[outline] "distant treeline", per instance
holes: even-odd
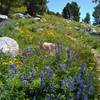
[[[8,15],[14,12],[14,10],[15,12],[17,8],[21,8],[21,9],[19,9],[20,12],[22,8],[22,7],[25,8],[26,8],[24,12],[23,13],[27,14],[27,13],[31,15],[32,16],[36,16],[38,14],[40,15],[45,13],[52,14],[58,16],[62,16],[67,19],[72,20],[78,21],[79,23],[80,19],[80,8],[78,4],[76,3],[78,2],[74,2],[74,1],[70,3],[67,3],[65,7],[64,6],[63,10],[61,14],[59,12],[55,13],[55,12],[49,10],[47,5],[48,1],[49,0],[0,0],[0,14]],[[94,20],[94,24],[100,24],[100,0],[92,0],[94,4],[95,2],[96,4],[96,8],[95,6],[93,14]],[[86,16],[82,21],[86,23],[90,23],[90,15],[87,11]]]

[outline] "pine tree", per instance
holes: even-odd
[[[47,0],[25,0],[27,8],[27,12],[31,15],[34,16],[38,14],[44,14],[42,13],[46,12],[47,6]]]
[[[86,13],[86,17],[83,19],[83,23],[84,22],[88,24],[90,23],[90,14],[88,13]]]
[[[95,21],[94,24],[100,24],[100,3],[98,3],[96,7],[94,9],[93,16]]]
[[[6,15],[8,15],[10,11],[12,8],[13,7],[14,7],[18,6],[22,4],[23,0],[0,0],[0,13]]]
[[[73,20],[78,21],[80,20],[80,8],[76,2],[70,2],[72,3],[67,3],[63,10],[62,14],[64,18]]]

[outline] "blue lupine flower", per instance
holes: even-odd
[[[74,89],[74,84],[75,86],[74,80],[73,80],[69,78],[67,78],[66,83],[66,84],[70,91]]]
[[[76,100],[80,100],[82,91],[81,90],[80,88],[76,95]]]
[[[16,63],[14,63],[12,64],[11,65],[15,70],[16,68]]]
[[[89,88],[89,93],[92,94],[94,93],[94,87],[91,85]]]
[[[33,76],[31,74],[28,78],[31,80],[32,80]]]
[[[65,84],[65,80],[61,80],[61,86],[64,86]]]
[[[24,76],[22,75],[18,78],[22,81],[24,80]]]
[[[42,71],[41,70],[40,75],[40,79],[42,82],[44,75]]]
[[[71,95],[70,97],[69,95],[68,100],[73,100]]]
[[[36,96],[35,97],[34,95],[33,100],[36,100]]]
[[[71,52],[70,53],[70,48],[67,48],[67,59],[70,60],[70,56]]]
[[[69,66],[71,59],[71,55],[70,48],[67,48],[67,59],[66,64]]]
[[[60,95],[59,93],[56,99],[56,100],[60,100]]]
[[[30,56],[31,55],[31,51],[30,48],[27,48],[25,52],[26,57],[27,56]]]
[[[47,66],[46,69],[46,75],[49,79],[50,78],[53,76],[53,73],[49,66]]]
[[[46,85],[45,81],[42,80],[41,82],[40,89],[42,90],[45,86]]]
[[[76,77],[75,80],[77,84],[80,84],[80,82],[82,78],[80,77],[83,76],[79,73]]]
[[[88,87],[87,85],[88,91],[91,95],[92,94],[94,93],[94,89],[92,85],[93,77],[91,77],[91,78],[88,82]]]
[[[48,100],[52,100],[52,96],[51,95],[47,93],[46,96],[48,99]]]
[[[80,84],[80,89],[83,90],[84,86],[84,80],[82,79],[81,78],[80,82],[79,86]]]
[[[65,72],[66,70],[67,65],[65,64],[59,64],[61,71]]]
[[[87,93],[84,97],[84,100],[88,100],[88,96]]]
[[[22,81],[24,85],[28,85],[28,81],[26,80],[22,80]]]
[[[32,70],[32,76],[34,77],[36,75],[36,71],[34,67]]]
[[[83,73],[85,68],[85,64],[81,64],[80,74],[81,73]]]

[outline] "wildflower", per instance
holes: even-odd
[[[16,68],[16,63],[14,63],[11,65],[15,70]]]
[[[80,85],[80,89],[83,90],[84,86],[84,81],[85,80],[81,79],[79,85]]]
[[[32,70],[32,76],[34,77],[36,75],[36,71],[34,67]]]
[[[52,96],[51,95],[47,93],[46,96],[48,99],[48,100],[52,100]]]
[[[30,56],[31,55],[31,51],[30,48],[27,48],[25,52],[26,57],[27,56]]]
[[[40,80],[42,81],[44,76],[42,70],[40,73]]]
[[[24,80],[24,76],[22,75],[18,78],[22,81]]]
[[[53,73],[49,66],[47,66],[46,69],[46,76],[49,78],[51,78],[53,74]]]
[[[84,95],[84,100],[88,100],[88,95],[86,95],[88,94]]]
[[[70,48],[68,48],[67,51],[67,58],[70,59],[70,55],[71,51],[70,53]]]
[[[36,100],[36,96],[35,97],[34,95],[33,100]]]
[[[65,73],[66,69],[66,66],[68,65],[64,64],[61,64],[59,65],[62,72],[63,70]]]
[[[70,91],[74,89],[74,84],[75,86],[74,80],[72,80],[69,78],[68,77],[66,81],[67,87],[68,87]]]
[[[65,84],[65,80],[61,80],[61,86],[64,86]]]
[[[69,95],[68,100],[73,100],[71,95],[70,97]]]
[[[80,73],[76,76],[75,80],[77,84],[80,84],[80,82],[82,78]]]
[[[67,59],[66,64],[69,66],[71,59],[71,55],[70,48],[68,48],[67,51]]]
[[[56,100],[60,100],[60,95],[59,93],[56,99]]]
[[[81,97],[81,92],[82,92],[80,88],[76,95],[76,100],[82,100],[80,99]]]
[[[32,80],[33,76],[31,74],[28,78],[31,80]]]
[[[26,80],[22,80],[22,81],[24,85],[28,85],[28,81]]]
[[[80,73],[83,73],[85,68],[85,66],[86,65],[82,64],[81,65]]]

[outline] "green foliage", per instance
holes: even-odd
[[[64,18],[69,19],[76,20],[74,21],[79,21],[80,19],[80,8],[76,2],[71,2],[73,3],[67,3],[67,4],[64,8],[62,13]]]
[[[88,24],[90,23],[90,14],[88,13],[86,13],[86,17],[83,19],[83,23],[84,22]]]
[[[25,3],[27,7],[27,11],[30,15],[34,16],[38,14],[44,14],[42,13],[46,12],[47,8],[47,0],[26,0]]]
[[[12,8],[12,7],[16,7],[17,5],[17,7],[21,5],[23,2],[23,0],[0,0],[0,13],[6,15],[8,15]]]
[[[95,21],[94,24],[97,24],[95,25],[100,24],[100,3],[98,3],[96,7],[94,9],[93,16]]]
[[[82,78],[85,82],[85,86],[87,86],[88,82],[89,79],[91,74],[96,73],[95,70],[95,64],[93,56],[91,53],[91,47],[92,49],[95,45],[99,47],[99,41],[96,41],[96,38],[84,32],[85,28],[81,24],[74,21],[69,21],[57,16],[44,14],[41,19],[40,21],[35,21],[32,17],[31,19],[27,18],[23,19],[13,19],[10,23],[6,25],[2,25],[0,28],[0,35],[3,36],[7,36],[11,37],[17,41],[20,47],[20,53],[22,54],[14,58],[10,58],[10,57],[0,53],[0,83],[0,99],[3,100],[32,100],[35,95],[37,100],[48,98],[49,97],[45,97],[46,93],[53,97],[54,100],[55,100],[57,96],[60,96],[60,100],[66,99],[70,96],[72,96],[74,100],[76,96],[76,91],[77,93],[79,86],[75,87],[75,90],[71,91],[68,88],[68,84],[64,84],[63,88],[62,86],[61,88],[61,80],[67,81],[66,80],[69,76],[72,81],[78,74],[80,69],[80,64],[84,63],[86,67],[83,75]],[[63,47],[60,51],[60,57],[59,55],[55,55],[51,56],[48,51],[44,51],[39,48],[39,42],[43,43],[44,42],[60,43],[64,46]],[[67,61],[68,57],[66,57],[66,47],[70,48],[71,63],[67,69],[62,71],[60,67],[58,66],[61,64],[66,64],[66,59]],[[98,95],[97,90],[98,86],[97,85],[97,80],[94,75],[93,85],[95,89],[95,93],[92,95],[89,94],[89,99],[94,98],[92,97],[97,98]],[[54,72],[53,73],[52,78],[49,79],[46,75],[46,68],[48,64],[50,68],[50,73]],[[45,85],[45,88],[41,87],[40,72],[43,72],[44,80],[42,80],[46,83],[41,85]],[[9,66],[13,64],[16,63],[17,74],[13,74],[15,69],[11,66]],[[30,48],[32,54],[27,56],[26,57],[26,52],[27,48]],[[76,38],[77,41],[73,41],[68,37],[66,36],[72,36],[70,37]],[[32,70],[35,69],[35,74],[31,80]],[[20,80],[20,76],[24,76],[24,81]],[[75,27],[78,27],[80,30],[77,31]],[[83,92],[82,97],[85,96]],[[9,70],[10,74],[9,76],[8,72]]]

